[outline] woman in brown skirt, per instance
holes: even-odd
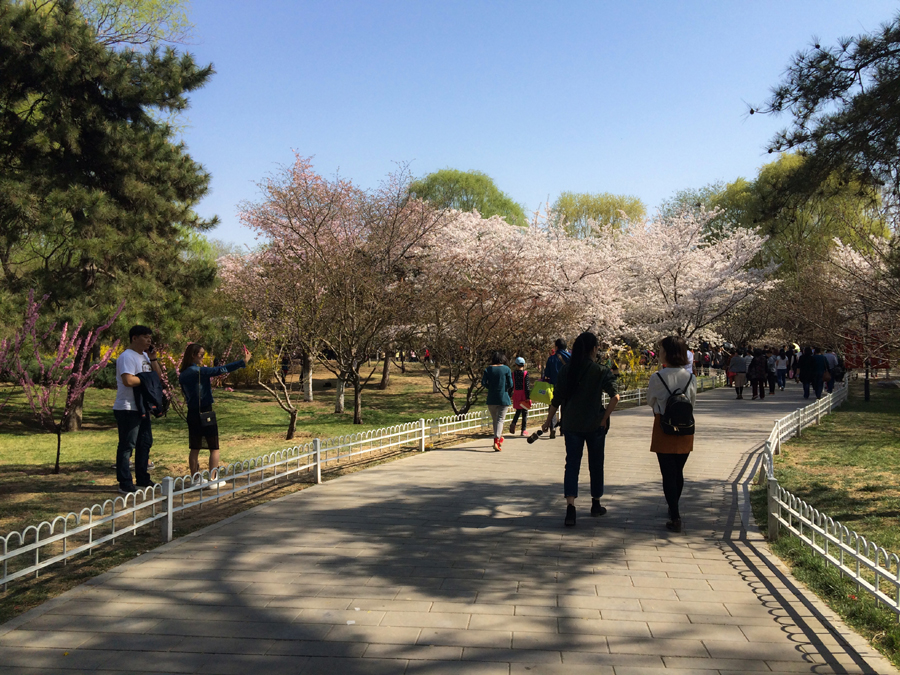
[[[650,377],[647,396],[655,417],[650,450],[657,455],[662,477],[663,489],[668,507],[668,520],[665,527],[671,531],[680,532],[682,527],[679,503],[684,484],[683,469],[689,454],[693,448],[693,435],[668,435],[663,432],[661,420],[671,393],[682,392],[694,406],[696,398],[697,384],[691,372],[686,369],[688,362],[686,342],[681,337],[669,336],[661,341],[659,347],[660,370]]]

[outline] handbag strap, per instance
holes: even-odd
[[[202,413],[202,401],[201,378],[201,369],[202,365],[198,364],[198,377],[197,388],[198,402],[197,400],[198,408],[198,413]]]

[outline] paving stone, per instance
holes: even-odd
[[[212,654],[204,656],[204,660],[196,671],[201,675],[244,675],[248,673],[266,673],[266,675],[295,675],[301,672],[308,662],[308,658],[291,655],[255,655]],[[100,671],[104,675],[106,671]]]
[[[383,600],[368,598],[354,598],[346,608],[355,611],[357,607],[361,611],[389,611],[412,612],[428,612],[434,603],[430,601]]]
[[[611,666],[598,666],[562,664],[513,663],[510,663],[510,675],[616,675],[616,670]]]
[[[365,610],[356,611],[352,609],[348,610],[337,610],[309,608],[304,610],[294,619],[294,623],[307,624],[366,625],[379,625],[384,617],[386,612]]]
[[[564,634],[529,632],[518,632],[513,634],[512,647],[520,650],[569,651],[578,651],[608,653],[609,649],[606,637],[601,635],[579,634],[574,633]]]
[[[405,672],[408,662],[400,659],[380,659],[321,657],[309,657],[302,670],[300,675],[334,675],[338,673],[342,675],[395,675]]]
[[[463,648],[458,646],[405,645],[391,644],[369,644],[365,650],[364,656],[368,658],[408,659],[418,661],[426,660],[431,661],[459,661],[462,657]]]
[[[688,658],[673,656],[664,656],[663,660],[666,667],[698,672],[709,671],[732,671],[746,673],[771,672],[765,661],[756,659],[752,660],[747,660],[720,658]]]
[[[347,598],[335,598],[312,596],[313,597],[301,596],[293,597],[278,597],[274,598],[265,606],[267,610],[275,608],[322,609],[336,609],[334,610],[346,609],[350,606],[351,600]],[[298,616],[301,612],[297,612],[294,616]]]
[[[61,667],[75,671],[89,671],[94,670],[109,660],[112,655],[110,651],[101,650],[79,649],[68,650],[60,649],[32,648],[13,646],[0,646],[0,664],[10,668],[17,667],[48,669]]]
[[[11,631],[5,635],[0,636],[0,647],[36,647],[54,649],[76,649],[92,638],[90,633],[70,631],[64,632],[51,627],[45,630],[29,630],[21,628]]]
[[[410,660],[407,667],[406,675],[458,675],[463,672],[467,675],[507,675],[510,671],[510,665],[506,663],[488,662],[468,662],[463,666],[456,660],[446,661],[422,661]]]
[[[510,648],[512,639],[512,631],[467,630],[435,629],[426,628],[421,631],[417,644],[424,645],[436,645],[470,647]]]
[[[665,656],[705,657],[708,653],[704,643],[695,639],[672,639],[650,638],[614,635],[607,637],[609,648],[611,654],[643,654]]]
[[[465,614],[483,614],[512,615],[516,614],[514,605],[493,605],[485,603],[462,603],[437,601],[432,604],[431,612],[445,612]]]
[[[557,621],[555,617],[537,616],[509,616],[480,614],[472,616],[468,626],[469,630],[490,630],[534,632],[549,632],[558,633]]]
[[[515,612],[516,616],[536,616],[559,617],[566,617],[590,619],[601,619],[600,610],[589,608],[567,607],[551,607],[539,606],[521,605],[515,607]]]
[[[710,624],[673,623],[659,622],[649,622],[648,625],[653,638],[672,639],[719,640],[719,641],[732,640],[743,642],[747,641],[747,637],[738,626],[730,625]]]
[[[563,663],[567,665],[591,665],[595,667],[613,666],[617,669],[623,667],[631,667],[660,668],[665,667],[662,657],[657,656],[619,653],[615,654],[597,652],[577,651],[562,651]]]
[[[561,664],[561,652],[553,651],[485,648],[481,647],[467,647],[463,649],[462,661],[466,662],[477,661],[489,661],[507,663],[517,662],[538,663]]]
[[[362,656],[372,646],[364,642],[334,642],[314,640],[277,640],[265,654],[270,655],[332,657],[357,658]]]
[[[799,645],[791,644],[786,641],[781,643],[769,642],[762,643],[746,642],[727,642],[708,640],[703,642],[712,658],[733,659],[747,659],[763,657],[767,660],[790,661],[803,661],[806,655],[801,649]]]
[[[415,644],[420,632],[418,628],[371,626],[343,625],[334,625],[324,639],[330,641],[353,642],[380,643]]]
[[[386,612],[380,626],[398,626],[440,628],[447,628],[464,629],[468,627],[470,618],[469,614],[437,612]]]

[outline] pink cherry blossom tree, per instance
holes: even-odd
[[[362,370],[369,357],[386,347],[390,327],[406,322],[415,287],[410,281],[417,273],[417,260],[426,237],[446,226],[446,213],[408,195],[409,174],[403,166],[377,189],[368,192],[341,178],[326,179],[315,172],[309,159],[298,156],[294,164],[261,184],[262,199],[256,203],[243,205],[242,220],[266,240],[263,270],[270,282],[245,301],[254,326],[274,344],[289,337],[305,346],[323,367],[334,373],[338,382],[336,411],[343,409],[343,386],[354,388],[354,423],[362,423],[362,389],[374,373],[364,374]],[[288,324],[292,333],[285,336]]]
[[[66,322],[58,335],[54,334],[56,323],[42,334],[37,327],[42,301],[35,301],[33,290],[29,296],[21,335],[22,339],[20,348],[15,355],[13,369],[17,379],[35,416],[44,428],[57,435],[57,449],[54,473],[58,474],[60,470],[61,437],[84,392],[89,388],[98,372],[107,365],[113,352],[118,345],[118,339],[100,359],[88,365],[86,361],[103,334],[121,313],[125,305],[124,300],[108,321],[96,330],[81,334],[83,323],[79,323],[72,331]],[[33,367],[36,372],[34,378],[22,358],[26,351],[33,357]],[[48,342],[57,344],[51,356],[41,351]]]
[[[499,217],[483,218],[476,212],[455,212],[450,227],[428,241],[420,273],[417,311],[422,352],[426,346],[432,354],[432,363],[424,363],[440,392],[458,415],[466,412],[476,403],[481,391],[481,375],[493,350],[505,350],[508,355],[540,352],[557,337],[590,329],[609,335],[620,327],[619,278],[614,267],[615,258],[609,238],[574,239],[553,223],[557,219],[537,217],[529,227],[513,227]]]

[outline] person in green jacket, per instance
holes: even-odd
[[[503,431],[505,420],[505,416],[512,402],[510,396],[513,390],[512,372],[506,363],[506,356],[500,351],[493,351],[491,365],[485,369],[482,379],[482,384],[487,390],[487,405],[493,421],[494,440],[493,445],[495,451],[500,452],[503,441]]]
[[[547,417],[542,427],[545,432],[550,428],[553,417],[560,406],[565,406],[566,414],[562,419],[561,428],[565,435],[566,459],[564,478],[564,494],[567,504],[565,524],[568,528],[576,524],[576,513],[574,503],[578,493],[578,481],[585,444],[587,445],[592,499],[591,515],[595,517],[606,513],[606,509],[600,503],[604,488],[604,459],[605,437],[609,427],[609,418],[619,401],[617,375],[607,366],[596,363],[599,346],[598,337],[589,331],[578,336],[573,345],[571,358],[559,375]],[[610,396],[609,406],[604,408],[601,398],[604,392]]]

